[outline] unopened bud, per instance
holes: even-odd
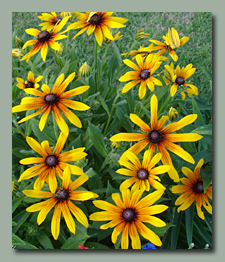
[[[118,141],[114,141],[110,144],[112,144],[112,148],[116,149],[120,148],[121,144],[122,143]]]
[[[61,56],[62,56],[64,48],[62,43],[59,43],[60,47],[60,49],[56,51],[57,54]]]
[[[147,37],[148,36],[150,35],[141,31],[145,30],[144,29],[140,29],[137,33],[135,39],[138,41],[143,39]]]
[[[192,243],[190,244],[188,249],[193,249],[195,245],[193,244],[195,243]]]
[[[170,121],[174,121],[178,116],[178,113],[176,109],[172,107],[171,107],[169,111],[169,114],[168,114]]]
[[[23,42],[20,38],[16,36],[15,39],[16,45],[18,48],[22,48],[24,44]]]
[[[12,50],[12,57],[22,57],[23,56],[22,51],[21,49],[17,48],[13,49]]]
[[[82,77],[86,77],[89,76],[91,71],[90,68],[86,62],[84,63],[83,63],[79,70],[79,72]]]

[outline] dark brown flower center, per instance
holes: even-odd
[[[197,181],[194,185],[194,189],[196,193],[203,193],[204,192],[203,181]]]
[[[44,98],[45,103],[51,105],[55,104],[58,100],[58,96],[54,94],[50,93],[51,94],[46,95]]]
[[[53,22],[56,24],[57,22],[62,20],[62,18],[58,16],[54,18]]]
[[[179,85],[183,85],[185,83],[184,78],[180,77],[176,78],[176,81],[175,82]]]
[[[34,83],[32,82],[27,82],[29,83],[25,84],[25,88],[34,88]]]
[[[100,15],[96,14],[95,14],[89,19],[88,23],[98,25],[100,23],[101,19]]]
[[[66,190],[60,190],[60,189],[56,191],[55,196],[56,197],[58,201],[62,201],[67,200],[69,196],[69,192]]]
[[[47,31],[42,31],[37,37],[37,38],[39,42],[43,42],[47,41],[51,38],[51,34]]]
[[[142,180],[143,180],[147,179],[149,175],[148,171],[144,169],[140,169],[137,174],[137,177]]]
[[[142,72],[141,70],[140,77],[140,78],[144,80],[145,79],[147,79],[150,75],[150,70],[143,70]]]
[[[58,161],[57,157],[54,155],[48,155],[50,156],[46,157],[45,162],[47,166],[52,167],[57,165]]]
[[[136,215],[134,210],[129,208],[128,208],[124,210],[122,214],[123,219],[127,222],[131,222],[135,220]]]
[[[148,138],[150,142],[155,143],[159,143],[162,139],[162,135],[160,131],[157,130],[153,130],[148,133]]]

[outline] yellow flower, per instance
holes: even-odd
[[[164,124],[168,120],[168,116],[163,116],[157,121],[158,115],[158,101],[157,97],[153,94],[151,98],[150,104],[151,120],[151,129],[149,125],[148,125],[135,114],[130,114],[130,118],[133,123],[138,125],[145,134],[141,133],[120,133],[115,135],[110,138],[111,141],[140,141],[132,146],[128,151],[132,152],[136,155],[142,151],[148,144],[150,149],[154,154],[156,145],[158,150],[162,155],[161,161],[165,165],[169,165],[172,167],[168,172],[170,178],[177,182],[179,181],[179,176],[173,165],[171,158],[166,148],[186,161],[190,163],[194,164],[195,162],[192,156],[178,145],[175,144],[178,142],[194,142],[200,140],[202,136],[194,133],[190,133],[174,134],[173,132],[179,130],[185,126],[194,122],[197,118],[197,114],[189,115],[181,119],[177,122],[172,123],[163,128]],[[127,159],[126,152],[121,156],[120,160]]]
[[[156,50],[163,49],[156,54],[160,55],[164,53],[168,50],[170,55],[174,61],[176,61],[178,60],[178,56],[176,54],[174,50],[178,48],[180,48],[180,46],[183,46],[189,39],[189,37],[182,37],[181,40],[178,33],[173,27],[170,31],[170,27],[166,36],[163,36],[164,42],[162,42],[155,40],[148,40],[159,46],[157,46],[153,47],[152,50]]]
[[[147,195],[147,196],[140,200],[143,193],[143,190],[131,190],[127,189],[121,191],[123,200],[122,201],[121,197],[119,193],[113,193],[112,198],[116,205],[107,202],[102,200],[93,201],[93,204],[97,207],[104,210],[100,212],[96,212],[90,215],[89,219],[96,221],[111,221],[103,225],[99,228],[104,230],[106,229],[115,227],[112,233],[111,239],[113,243],[116,243],[118,235],[122,232],[121,247],[123,249],[128,249],[129,245],[129,235],[131,239],[131,244],[133,249],[141,249],[141,243],[140,239],[139,234],[143,237],[151,242],[157,246],[161,246],[162,243],[159,237],[143,223],[148,223],[154,226],[159,227],[164,227],[166,224],[160,218],[153,216],[163,212],[169,208],[165,205],[153,205],[163,194],[165,190],[157,190],[154,192]]]
[[[37,89],[39,86],[38,82],[40,82],[43,77],[44,76],[38,76],[35,80],[33,72],[31,71],[29,71],[27,78],[27,80],[25,81],[21,78],[17,77],[16,79],[18,83],[17,86],[18,88],[23,89],[32,88]]]
[[[33,28],[27,29],[25,30],[27,34],[29,34],[36,37],[38,39],[30,40],[28,41],[24,44],[23,49],[27,47],[28,46],[34,45],[32,49],[20,60],[22,60],[26,59],[26,62],[28,62],[30,58],[34,55],[40,50],[41,50],[41,54],[43,61],[45,61],[47,56],[48,46],[55,50],[59,50],[60,46],[56,41],[64,38],[68,36],[62,34],[63,32],[59,33],[59,31],[63,28],[67,21],[68,21],[69,17],[68,16],[64,18],[63,18],[61,22],[57,24],[51,29],[49,29],[42,31]]]
[[[69,133],[69,129],[67,125],[60,112],[61,111],[68,119],[71,123],[80,128],[82,127],[80,119],[72,112],[68,108],[68,107],[74,110],[84,111],[89,109],[90,107],[83,103],[77,101],[69,100],[69,98],[83,93],[90,88],[87,86],[81,86],[71,90],[64,92],[70,82],[72,82],[75,76],[75,72],[71,74],[64,80],[64,74],[61,74],[57,79],[52,89],[52,90],[45,84],[42,85],[41,89],[43,92],[30,88],[25,90],[26,93],[38,96],[39,97],[26,97],[22,98],[20,105],[13,107],[12,110],[13,113],[23,111],[39,109],[38,111],[20,120],[18,123],[24,122],[34,117],[43,113],[40,119],[39,126],[40,130],[43,130],[49,114],[52,109],[56,121],[61,131],[67,134]]]
[[[134,191],[138,189],[149,191],[151,185],[156,189],[165,190],[165,187],[156,180],[160,180],[157,175],[162,174],[168,171],[171,167],[168,165],[163,165],[156,167],[155,166],[161,159],[162,155],[163,154],[159,153],[152,157],[152,153],[150,150],[146,150],[144,154],[142,165],[137,156],[131,152],[126,152],[126,156],[129,160],[119,160],[120,165],[127,168],[121,168],[116,171],[118,173],[126,176],[131,177],[123,182],[120,186],[120,191],[129,188],[132,184],[132,190]]]
[[[49,13],[42,13],[40,17],[39,15],[38,18],[44,21],[48,21],[46,22],[44,22],[40,24],[38,25],[43,27],[40,29],[43,31],[45,30],[52,29],[58,24],[62,21],[62,19],[61,15],[57,15],[55,12],[51,12],[51,14]]]
[[[57,241],[59,234],[60,230],[60,226],[61,212],[68,228],[75,235],[75,224],[74,219],[71,214],[72,213],[73,215],[83,226],[88,227],[88,221],[86,216],[83,211],[74,204],[71,200],[80,201],[84,201],[88,200],[92,198],[96,198],[99,196],[97,194],[87,191],[75,190],[83,184],[88,180],[88,176],[85,174],[81,175],[79,178],[72,182],[71,181],[71,171],[69,166],[67,166],[64,171],[62,177],[62,188],[57,187],[53,192],[42,191],[38,190],[24,190],[23,192],[26,196],[34,198],[49,198],[49,199],[32,205],[25,210],[28,212],[35,212],[40,211],[37,217],[37,224],[39,225],[43,222],[50,211],[54,207],[54,211],[51,222],[51,230],[53,238]]]
[[[196,68],[192,68],[192,64],[188,64],[185,68],[183,66],[180,70],[180,66],[178,64],[175,70],[174,68],[174,64],[172,63],[169,65],[165,65],[165,67],[168,71],[167,75],[166,75],[168,79],[165,79],[165,81],[167,85],[172,84],[170,89],[170,93],[172,97],[173,96],[176,94],[178,87],[185,87],[185,90],[181,92],[182,99],[185,99],[186,96],[185,93],[186,92],[190,98],[193,94],[198,95],[198,88],[195,86],[186,82],[187,79],[195,72]],[[188,86],[191,88],[186,87],[184,86]]]
[[[61,12],[60,14],[63,18],[67,16],[73,17],[72,16],[72,14],[76,12]]]
[[[79,160],[84,158],[88,154],[82,151],[86,148],[79,148],[68,151],[62,153],[62,150],[65,144],[66,140],[68,136],[61,132],[57,142],[55,146],[54,152],[50,147],[48,141],[44,141],[40,144],[35,140],[31,137],[26,137],[26,140],[30,147],[42,157],[31,157],[20,160],[20,164],[24,165],[28,165],[35,164],[35,165],[25,170],[21,175],[18,181],[19,182],[23,180],[32,178],[39,175],[34,184],[34,190],[41,190],[46,180],[49,185],[50,191],[53,192],[56,190],[57,184],[56,173],[62,180],[63,176],[63,170],[68,166],[70,167],[72,174],[81,175],[85,174],[79,166],[67,164],[67,162],[71,162]]]
[[[149,54],[146,58],[144,63],[144,58],[140,55],[135,56],[137,63],[137,64],[133,63],[132,61],[127,59],[126,59],[122,61],[128,66],[135,70],[136,71],[129,71],[124,75],[119,78],[120,83],[121,82],[126,82],[130,80],[132,80],[132,81],[128,83],[123,87],[122,92],[123,93],[127,92],[128,91],[135,86],[139,84],[140,84],[139,91],[139,96],[141,100],[145,96],[146,92],[146,84],[152,93],[153,92],[155,87],[154,86],[155,84],[161,86],[162,86],[162,84],[159,80],[152,76],[161,64],[159,55],[153,54]]]
[[[202,210],[201,209],[202,205],[211,215],[212,213],[212,207],[208,200],[209,197],[212,201],[212,186],[209,186],[206,192],[204,194],[203,182],[200,178],[200,171],[204,161],[205,160],[201,159],[196,166],[194,170],[194,172],[188,168],[186,167],[182,167],[182,171],[187,178],[181,178],[180,181],[184,184],[182,185],[177,185],[172,187],[172,193],[182,193],[182,195],[178,197],[175,203],[176,205],[180,205],[180,206],[177,211],[179,212],[185,210],[192,205],[195,200],[196,200],[196,206],[197,212],[199,217],[204,220],[204,214]]]
[[[113,38],[113,40],[108,39],[108,38],[105,37],[105,35],[103,35],[103,41],[108,44],[112,42],[113,41],[115,42],[116,41],[120,39],[123,35],[120,35],[120,30]],[[110,31],[111,33],[111,30]]]
[[[18,48],[14,48],[13,50],[12,48],[12,57],[22,57],[23,56],[22,51],[22,50]]]
[[[90,68],[86,62],[84,63],[83,63],[79,70],[80,75],[84,77],[86,77],[90,75]]]
[[[114,149],[117,149],[121,147],[121,142],[112,142],[111,144]]]
[[[109,39],[113,41],[113,37],[109,29],[110,28],[118,28],[125,27],[124,23],[127,22],[127,19],[116,17],[112,17],[113,12],[90,12],[82,13],[76,12],[76,17],[79,21],[73,23],[68,26],[67,30],[79,29],[82,28],[73,38],[74,38],[81,34],[87,30],[87,34],[89,35],[93,33],[94,31],[96,40],[100,46],[102,45],[103,37],[104,36]]]

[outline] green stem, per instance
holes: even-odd
[[[104,55],[102,65],[100,76],[100,83],[102,78],[102,74],[103,72],[102,71],[105,61],[108,48],[108,44],[106,44],[105,54]]]
[[[168,104],[168,102],[171,98],[170,94],[168,97],[160,108],[160,110],[158,112],[158,117],[163,110],[166,104]]]
[[[95,85],[97,92],[98,90],[98,85],[97,82],[98,84],[97,79],[97,42],[95,39]]]
[[[28,63],[31,67],[35,67],[33,63],[29,60],[28,59]]]
[[[54,131],[55,135],[57,141],[58,139],[58,135],[56,123],[55,117],[53,112],[52,111],[52,116],[54,128]]]
[[[101,167],[98,172],[99,172],[99,175],[103,169],[106,165],[108,161],[109,157],[113,151],[115,149],[111,149],[113,150],[108,154],[103,163]]]
[[[23,135],[24,138],[26,138],[26,135],[25,134],[20,127],[14,117],[13,115],[13,122],[17,128],[19,132]]]
[[[128,56],[130,52],[136,44],[137,42],[137,40],[134,41],[134,42],[127,53],[126,54],[123,60],[125,60],[127,56]],[[118,69],[115,77],[112,82],[113,83],[114,83],[120,71],[123,64],[124,63],[121,63],[119,69]]]
[[[70,31],[68,31],[67,39],[66,48],[66,54],[68,50],[69,36]]]
[[[60,67],[62,69],[63,66],[56,53],[51,47],[50,49],[54,56],[57,63]]]
[[[119,93],[118,93],[113,102],[109,117],[104,131],[103,136],[105,136],[107,129],[111,119],[113,110],[115,106],[115,104],[120,95]]]
[[[167,57],[166,65],[168,65],[169,64],[170,56],[168,52],[168,59]],[[163,77],[165,83],[166,73],[167,71],[165,67],[164,77],[163,75]]]

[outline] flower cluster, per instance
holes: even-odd
[[[12,109],[15,126],[24,137],[23,145],[26,149],[26,156],[18,161],[23,167],[18,178],[18,184],[28,182],[21,191],[25,196],[35,199],[25,210],[31,213],[38,212],[36,224],[40,225],[51,216],[51,233],[54,241],[59,241],[60,235],[69,237],[65,229],[76,238],[77,227],[75,219],[85,228],[90,227],[90,237],[95,238],[95,230],[106,230],[111,228],[111,243],[124,249],[156,249],[164,244],[157,228],[166,228],[169,224],[165,214],[171,212],[172,206],[177,206],[176,214],[187,209],[196,202],[197,215],[204,221],[205,218],[202,207],[212,215],[212,189],[211,180],[207,185],[201,175],[204,159],[196,157],[190,148],[196,148],[203,136],[191,128],[198,117],[198,113],[183,115],[169,104],[173,99],[173,104],[179,104],[181,100],[176,100],[176,93],[180,92],[183,101],[187,97],[198,96],[198,88],[186,80],[196,71],[191,63],[181,68],[178,64],[175,69],[174,63],[169,64],[170,56],[175,62],[179,59],[175,50],[185,45],[189,38],[185,36],[181,38],[174,28],[168,29],[167,35],[163,36],[164,42],[150,39],[151,44],[146,47],[140,46],[138,50],[131,50],[134,45],[126,52],[121,55],[126,57],[120,64],[114,61],[119,48],[113,45],[116,51],[106,63],[107,51],[111,43],[124,37],[118,31],[113,38],[112,28],[124,28],[127,19],[113,16],[113,12],[63,12],[59,14],[53,12],[41,14],[38,18],[44,21],[39,25],[41,29],[28,28],[26,33],[36,38],[26,42],[22,48],[26,50],[30,46],[34,46],[24,55],[19,51],[12,51],[14,57],[31,67],[24,77],[16,77],[17,86],[20,90],[22,98],[18,105],[17,99]],[[86,31],[89,37],[94,32],[95,40],[95,56],[92,67],[85,62],[78,68],[75,60],[69,59],[68,47],[70,34],[79,29],[71,39],[76,45],[77,37]],[[35,76],[37,72],[33,70],[32,57],[40,51],[40,58],[45,66],[49,47],[59,68],[48,82],[48,74],[53,69],[52,65],[46,67],[42,75]],[[147,112],[142,114],[128,103],[129,115],[124,117],[124,108],[118,106],[126,100],[117,103],[117,99],[125,96],[141,106]],[[97,249],[99,243],[87,243],[75,241],[77,249]],[[151,35],[141,29],[136,33],[135,44]],[[167,86],[167,99],[163,100],[157,91]],[[98,49],[105,45],[105,52],[103,60],[100,64]],[[164,76],[156,73],[165,61]],[[193,171],[182,164],[185,160],[189,166],[195,165],[198,158],[198,162]],[[116,90],[116,80],[127,83]],[[25,128],[31,128],[24,133],[18,124],[26,123]],[[127,72],[121,70],[124,64],[132,70]],[[168,103],[170,110],[165,114],[165,107]],[[172,204],[165,201],[170,195]],[[127,59],[127,55],[133,55],[132,61]],[[102,112],[102,108],[107,112],[106,118]],[[67,39],[64,44],[56,41]],[[145,106],[145,99],[149,99],[148,106]],[[116,130],[117,122],[122,125]],[[168,57],[161,56],[168,51]],[[107,84],[101,84],[108,77]],[[102,116],[102,124],[97,123]],[[190,147],[183,147],[187,142]],[[76,79],[76,69],[79,73]],[[35,127],[39,119],[38,128]],[[126,124],[131,125],[127,129]],[[178,198],[175,194],[181,194]],[[137,94],[135,89],[138,85]],[[111,146],[107,144],[111,141]],[[61,221],[62,216],[65,221]]]

